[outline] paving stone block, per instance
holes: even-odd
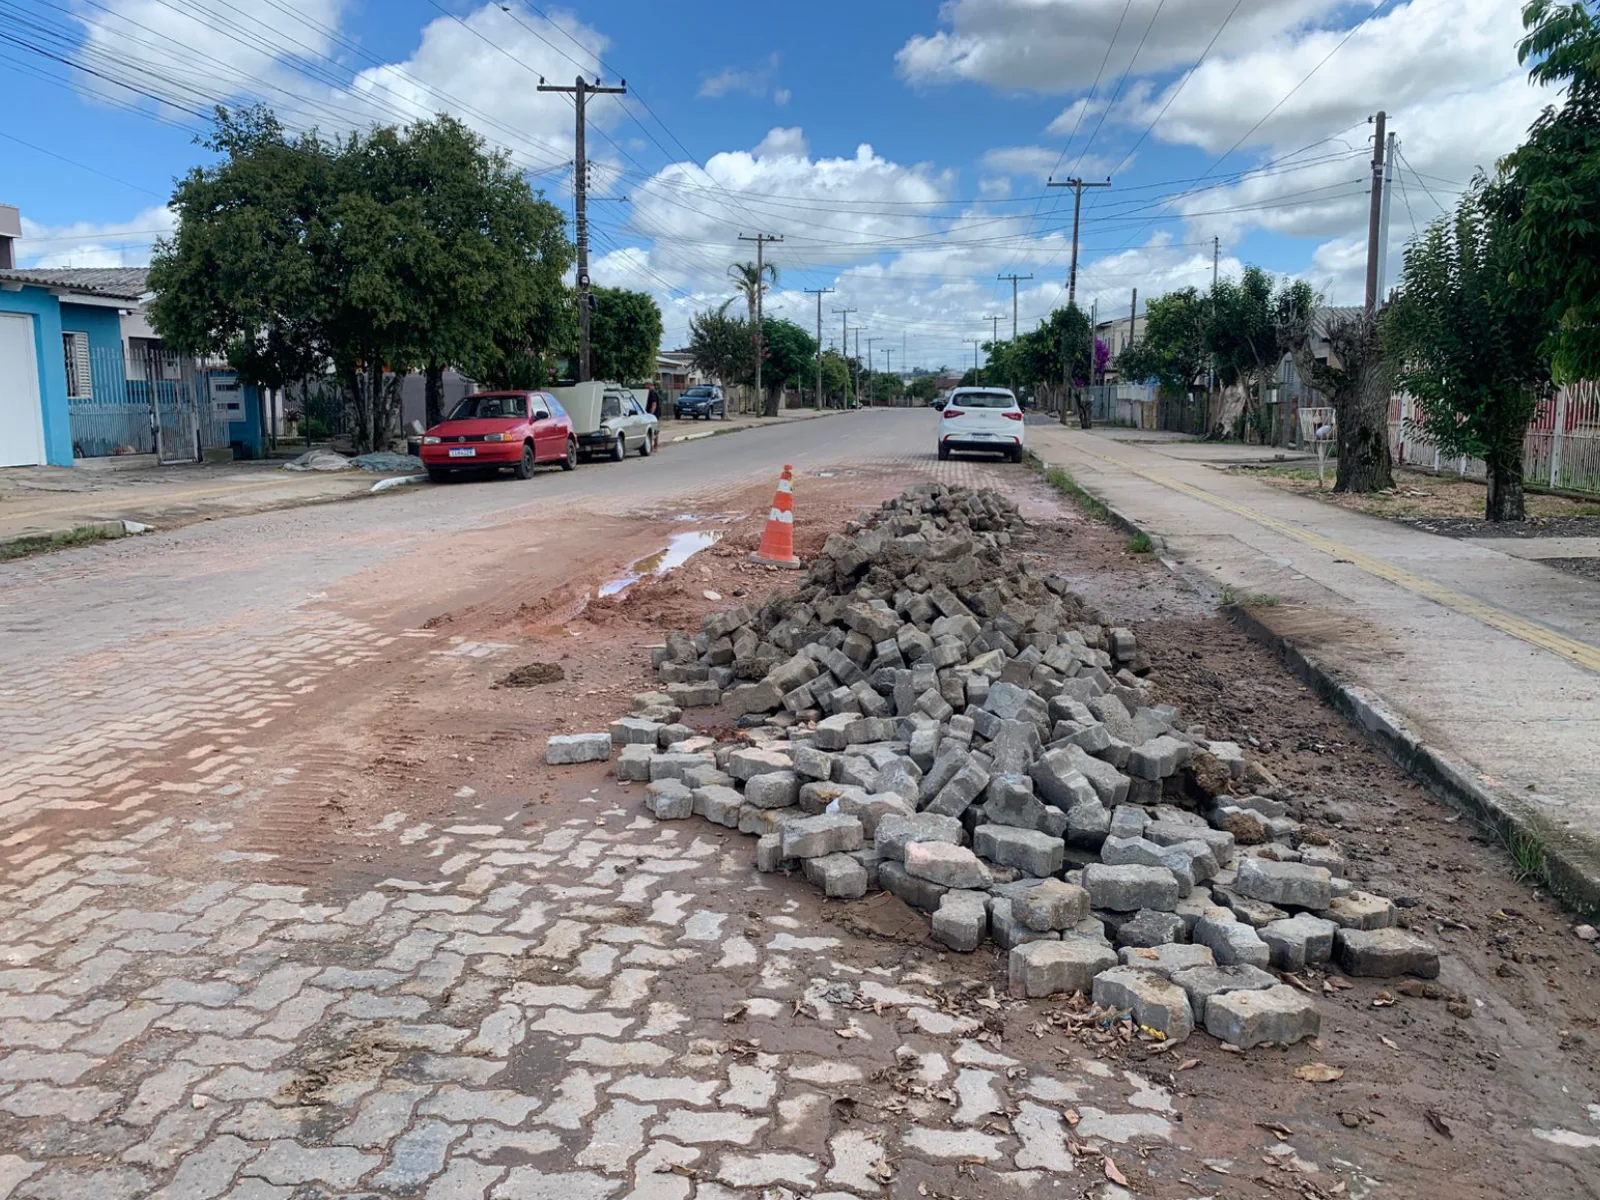
[[[758,871],[765,873],[773,873],[783,868],[785,861],[782,854],[782,846],[781,833],[774,832],[759,836],[756,849],[756,866]]]
[[[1136,912],[1142,908],[1172,912],[1180,899],[1177,882],[1170,871],[1163,867],[1093,863],[1084,868],[1083,884],[1090,897],[1092,907],[1117,912]]]
[[[799,813],[795,808],[766,810],[756,808],[745,802],[738,810],[738,822],[737,827],[740,833],[759,837],[771,833],[780,833],[785,824]]]
[[[903,863],[907,874],[933,882],[947,888],[966,889],[983,889],[990,886],[992,878],[989,868],[968,848],[935,841],[919,841],[908,844],[905,848]]]
[[[924,812],[907,817],[885,816],[879,822],[875,832],[875,846],[883,858],[903,863],[907,846],[911,843],[929,841],[960,845],[963,839],[963,830],[959,818]]]
[[[1270,904],[1315,910],[1328,909],[1331,898],[1331,875],[1325,868],[1308,867],[1300,863],[1275,862],[1259,858],[1247,858],[1240,863],[1234,887],[1242,895]]]
[[[1210,848],[1219,867],[1225,866],[1235,858],[1236,850],[1234,836],[1223,830],[1217,830],[1203,824],[1182,823],[1166,819],[1149,822],[1142,836],[1158,845],[1173,845],[1193,840],[1203,842]]]
[[[1215,958],[1209,947],[1201,945],[1170,943],[1162,945],[1147,947],[1126,946],[1119,951],[1119,957],[1122,965],[1153,971],[1170,979],[1178,972],[1197,967],[1215,966]]]
[[[925,811],[940,815],[959,817],[984,790],[989,780],[989,772],[974,758],[969,756],[968,760],[925,806]]]
[[[652,747],[656,746],[661,723],[634,717],[624,717],[611,723],[609,729],[611,740],[616,745],[644,744]]]
[[[1123,839],[1142,838],[1144,829],[1149,820],[1147,812],[1141,807],[1128,805],[1118,805],[1112,813],[1112,819],[1107,835],[1108,840],[1112,838]]]
[[[860,787],[829,782],[814,781],[802,785],[799,791],[798,807],[801,811],[811,815],[823,813],[829,806],[837,801],[841,803],[846,796],[852,796],[864,799],[868,793]]]
[[[919,801],[921,772],[911,760],[906,758],[897,758],[879,771],[871,790],[876,793],[891,793],[899,795],[915,809]]]
[[[944,895],[948,889],[931,881],[907,874],[901,863],[885,858],[879,865],[879,882],[882,888],[912,907],[931,912],[937,910]]]
[[[1269,972],[1248,964],[1236,964],[1228,966],[1198,966],[1175,972],[1171,976],[1172,982],[1183,988],[1189,998],[1192,1011],[1204,1014],[1207,1000],[1212,996],[1233,991],[1267,989],[1279,985],[1279,979]]]
[[[1410,975],[1426,979],[1437,978],[1440,967],[1438,951],[1433,945],[1409,931],[1393,928],[1362,930],[1342,928],[1335,935],[1335,953],[1339,965],[1348,975],[1383,978]]]
[[[733,750],[728,756],[723,769],[740,782],[747,782],[763,774],[782,772],[792,772],[793,766],[791,755],[783,751],[762,747],[750,747]]]
[[[1331,898],[1326,907],[1318,915],[1344,928],[1360,930],[1372,930],[1393,927],[1397,911],[1391,900],[1359,890],[1353,890],[1344,895]]]
[[[545,758],[548,765],[566,765],[609,760],[613,744],[610,732],[564,735],[553,735],[547,741]]]
[[[1266,1044],[1292,1044],[1305,1038],[1318,1036],[1320,1031],[1320,1013],[1313,999],[1292,987],[1281,984],[1261,990],[1231,991],[1211,996],[1206,1003],[1204,1013],[1206,1031],[1225,1043],[1247,1049]]]
[[[988,929],[988,894],[982,891],[953,889],[944,893],[932,920],[932,933],[936,940],[953,950],[964,953],[975,951],[982,944]]]
[[[1266,968],[1270,962],[1270,951],[1251,926],[1233,919],[1231,911],[1221,908],[1211,908],[1197,921],[1191,932],[1192,941],[1210,947],[1219,965],[1243,964]]]
[[[744,797],[746,803],[760,809],[780,809],[794,806],[799,801],[800,777],[793,771],[783,770],[757,775],[746,783]]]
[[[1299,972],[1309,964],[1325,963],[1331,958],[1334,933],[1338,927],[1334,922],[1305,914],[1269,923],[1258,931],[1260,938],[1268,945],[1271,956],[1271,966],[1282,971]]]
[[[832,752],[842,751],[847,745],[846,733],[860,715],[854,712],[840,712],[817,723],[813,744],[820,750]]]
[[[714,759],[708,754],[657,753],[651,758],[649,766],[649,777],[652,782],[664,779],[675,779],[686,782],[686,774],[692,769],[702,767],[715,767]]]
[[[992,776],[984,794],[984,811],[989,823],[1025,829],[1038,829],[1048,808],[1034,795],[1032,782],[1027,776],[1016,774],[998,774]]]
[[[668,684],[665,689],[673,704],[684,709],[695,708],[715,707],[721,702],[721,690],[715,685],[709,682],[682,682]]]
[[[894,816],[909,817],[914,815],[913,810],[901,796],[892,793],[880,794],[865,794],[856,789],[847,789],[846,794],[839,797],[837,811],[845,815],[857,817],[862,823],[864,840],[869,843],[875,842],[877,827],[885,817]]]
[[[796,746],[793,756],[793,771],[807,780],[826,781],[831,779],[834,759],[832,754],[811,744],[801,744]]]
[[[1071,746],[1048,750],[1039,756],[1031,766],[1029,772],[1039,796],[1047,803],[1069,812],[1077,804],[1099,800],[1098,794],[1086,776],[1079,770],[1071,753]]]
[[[1011,995],[1020,998],[1036,998],[1080,992],[1090,994],[1097,974],[1117,966],[1117,955],[1102,942],[1073,935],[1056,940],[1043,940],[1022,944],[1010,950],[1008,961],[1008,977]]]
[[[1175,774],[1180,766],[1188,760],[1193,750],[1188,742],[1164,734],[1133,746],[1128,759],[1128,772],[1133,776],[1151,781],[1159,781]]]
[[[1008,951],[1019,945],[1042,940],[1059,940],[1062,936],[1060,932],[1052,930],[1036,930],[1024,925],[1016,916],[1015,901],[1011,896],[991,894],[989,900],[989,919],[990,937],[1000,949]]]
[[[1118,928],[1115,940],[1118,947],[1151,947],[1180,941],[1187,934],[1185,923],[1176,913],[1145,909],[1140,910]]]
[[[1184,990],[1155,972],[1117,965],[1100,973],[1094,979],[1092,997],[1094,1004],[1120,1010],[1129,1010],[1138,1025],[1164,1034],[1167,1040],[1174,1043],[1184,1041],[1194,1029],[1193,1018],[1188,999]]]
[[[814,858],[830,854],[847,852],[861,848],[863,840],[862,826],[858,818],[832,814],[824,814],[815,816],[798,818],[789,822],[782,832],[782,851],[785,858]]]
[[[693,789],[693,813],[715,824],[737,829],[744,804],[742,796],[733,788],[718,786]]]
[[[636,743],[625,744],[622,748],[615,763],[615,777],[620,782],[648,782],[650,777],[651,763],[656,754],[653,740],[650,744]]]
[[[671,820],[686,819],[692,816],[694,811],[694,800],[691,790],[679,780],[662,780],[647,785],[645,805],[659,820]]]
[[[805,859],[804,872],[808,881],[820,888],[828,898],[856,899],[866,895],[868,883],[867,868],[851,854],[836,853]]]
[[[1073,929],[1090,915],[1090,896],[1081,886],[1070,884],[1058,879],[1046,879],[1012,897],[1012,912],[1026,928],[1042,931]]]
[[[984,824],[976,827],[973,833],[973,847],[978,855],[1000,865],[1015,867],[1028,875],[1043,878],[1058,874],[1062,868],[1064,849],[1063,841],[1032,829],[1021,829],[1002,825]]]

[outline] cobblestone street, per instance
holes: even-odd
[[[921,414],[869,413],[679,446],[647,461],[231,519],[7,566],[0,598],[0,862],[0,1200],[322,1200],[410,1196],[433,1200],[874,1200],[1243,1195],[1286,1186],[1294,1196],[1439,1195],[1417,1181],[1448,1178],[1453,1199],[1500,1194],[1506,1178],[1537,1177],[1550,1194],[1587,1195],[1583,1081],[1537,983],[1568,968],[1547,953],[1528,1002],[1467,937],[1439,928],[1449,986],[1489,1000],[1479,1020],[1462,1023],[1433,1005],[1373,1009],[1374,987],[1326,996],[1325,1045],[1229,1056],[1201,1034],[1180,1048],[1127,1042],[1067,1002],[1009,998],[1003,956],[950,954],[880,901],[826,902],[803,879],[755,873],[753,840],[698,819],[660,825],[606,766],[544,767],[546,736],[605,728],[652,679],[646,648],[670,619],[697,628],[705,592],[781,585],[733,555],[664,610],[590,607],[595,591],[687,526],[758,530],[781,463],[795,463],[800,536],[818,539],[849,515],[922,479],[1010,489],[1033,517],[1067,514],[1025,469],[917,454]],[[1210,619],[1149,562],[1123,569],[1122,536],[1109,533],[1064,567],[1091,600],[1138,621]],[[1437,840],[1391,862],[1384,834],[1375,877],[1417,887],[1438,858],[1484,883],[1482,905],[1546,912],[1498,881],[1505,869],[1411,789],[1404,802]],[[1337,1098],[1289,1076],[1319,1054],[1350,1065],[1351,1087]],[[1407,784],[1376,758],[1350,757],[1349,786],[1391,797]],[[565,680],[539,692],[498,686],[530,654],[563,666]],[[1444,1108],[1461,1141],[1431,1143],[1413,1092]],[[1508,1157],[1490,1161],[1463,1147],[1509,1121]],[[1168,662],[1199,643],[1175,625]],[[1433,1097],[1487,1093],[1470,1113]],[[1405,1114],[1392,1137],[1371,1113]]]

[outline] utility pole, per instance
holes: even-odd
[[[1078,264],[1079,234],[1082,192],[1086,188],[1111,187],[1111,181],[1086,182],[1079,178],[1075,177],[1064,181],[1047,180],[1047,187],[1070,187],[1074,189],[1073,229],[1071,261],[1069,280],[1069,306],[1075,302],[1075,293]]]
[[[1013,273],[1009,275],[998,275],[996,280],[1003,281],[1009,280],[1012,284],[1013,296],[1013,341],[1018,337],[1018,294],[1017,285],[1019,280],[1031,280],[1035,277],[1031,273],[1025,276]]]
[[[854,350],[855,372],[855,395],[858,406],[860,402],[860,377],[861,355],[860,343],[862,330],[858,327],[856,331]]]
[[[1378,266],[1381,240],[1382,199],[1385,170],[1385,143],[1386,113],[1380,110],[1373,119],[1375,128],[1369,219],[1369,239],[1366,275],[1365,308],[1368,313],[1375,312],[1378,301]]]
[[[576,265],[579,317],[579,350],[576,374],[579,383],[590,380],[591,342],[590,280],[588,270],[589,233],[587,217],[586,97],[595,94],[624,94],[628,90],[624,80],[620,86],[608,87],[586,82],[580,74],[572,86],[548,85],[541,76],[537,91],[570,93],[574,96],[576,116],[574,190],[574,218],[577,261]]]
[[[1395,178],[1399,171],[1397,154],[1398,142],[1395,133],[1389,132],[1387,141],[1380,227],[1378,271],[1378,285],[1379,303],[1383,302],[1388,294],[1388,266],[1392,196]]]
[[[1130,326],[1128,340],[1126,344],[1129,348],[1133,345],[1136,338],[1136,329],[1137,307],[1138,290],[1136,286],[1132,290],[1132,299],[1130,305]]]
[[[816,333],[817,343],[816,372],[816,395],[817,407],[820,412],[823,406],[822,383],[822,354],[821,331],[822,312],[821,305],[823,295],[831,293],[836,289],[829,288],[819,288],[817,289],[802,289],[808,294],[814,294],[817,299]]]
[[[976,386],[980,382],[978,377],[979,367],[979,353],[981,345],[981,338],[968,338],[963,340],[967,343],[972,345],[974,349],[974,383]]]
[[[984,318],[991,320],[991,345],[998,344],[998,322],[1001,316],[992,314]]]
[[[831,311],[842,315],[842,327],[841,356],[848,356],[850,344],[848,321],[849,314],[858,311],[856,308],[836,308]],[[848,407],[850,379],[847,370],[845,405]],[[859,354],[859,331],[857,337],[857,351]]]
[[[1215,316],[1215,294],[1219,279],[1220,239],[1217,235],[1213,237],[1213,275],[1212,294],[1208,301],[1207,312],[1207,324]],[[1208,398],[1215,389],[1216,383],[1214,359],[1214,355],[1208,353],[1208,381],[1207,392]]]
[[[873,370],[872,366],[873,358],[873,342],[880,339],[875,335],[867,337],[867,353],[865,361],[869,379],[869,385],[873,385],[873,395],[874,399],[876,395],[876,386],[871,384],[871,377]],[[858,386],[858,401],[860,399]]]
[[[783,242],[782,236],[759,233],[753,236],[738,235],[739,241],[753,241],[757,246],[756,313],[756,352],[755,381],[756,399],[764,411],[764,396],[761,379],[764,354],[764,332],[762,314],[764,290],[765,292],[763,246],[769,242]]]

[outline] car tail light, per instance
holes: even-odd
[[[964,410],[948,407],[943,411],[943,419],[949,419],[965,415]]]
[[[1019,422],[1023,420],[1023,414],[1019,411],[1008,411],[1003,414],[1006,418]]]

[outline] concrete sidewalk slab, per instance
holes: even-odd
[[[1470,807],[1506,835],[1517,830],[1538,840],[1547,856],[1552,883],[1572,904],[1600,909],[1600,585],[1519,557],[1486,540],[1466,541],[1437,536],[1302,497],[1168,452],[1166,444],[1133,444],[1078,430],[1030,429],[1030,447],[1047,465],[1065,468],[1081,486],[1164,545],[1166,557],[1201,582],[1241,600],[1248,622],[1405,763],[1454,801]]]

